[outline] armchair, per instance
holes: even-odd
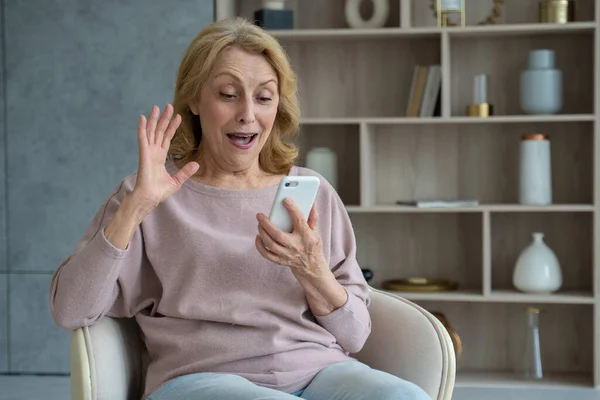
[[[370,307],[372,323],[372,333],[361,351],[353,356],[367,365],[401,377],[418,385],[434,400],[450,400],[453,392],[456,368],[454,348],[449,334],[440,321],[430,313],[414,303],[392,294],[371,288],[372,301]],[[146,361],[145,348],[139,334],[138,328],[134,319],[115,319],[106,317],[92,326],[71,331],[71,387],[73,400],[120,400],[139,399],[142,391]]]

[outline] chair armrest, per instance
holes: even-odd
[[[434,400],[450,400],[453,392],[456,370],[456,361],[452,341],[446,329],[436,317],[421,307],[407,300],[395,295],[371,288],[371,304],[369,308],[372,322],[372,332],[364,346],[355,356],[360,361],[372,367],[392,374],[417,384]]]
[[[92,400],[90,365],[84,336],[84,329],[80,328],[71,332],[70,345],[71,396],[73,400]]]
[[[75,330],[71,334],[71,387],[73,400],[118,400],[139,399],[142,391],[144,373],[142,359],[145,348],[139,335],[139,328],[134,320],[104,317],[94,325]]]

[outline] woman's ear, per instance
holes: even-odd
[[[190,102],[189,107],[190,109],[193,114],[197,116],[198,114],[198,109],[197,104],[191,103]]]

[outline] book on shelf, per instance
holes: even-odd
[[[414,69],[411,84],[406,112],[406,117],[432,117],[436,115],[440,115],[441,75],[441,65],[431,65],[427,66],[417,65]]]
[[[414,200],[402,201],[400,200],[396,202],[397,205],[410,206],[421,208],[439,208],[462,207],[475,207],[479,205],[478,200],[470,199],[444,200],[437,200],[434,199],[430,200]]]

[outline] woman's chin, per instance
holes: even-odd
[[[227,158],[226,164],[231,172],[244,171],[250,169],[258,164],[258,159],[259,153],[251,152],[253,153],[239,154],[230,154]]]

